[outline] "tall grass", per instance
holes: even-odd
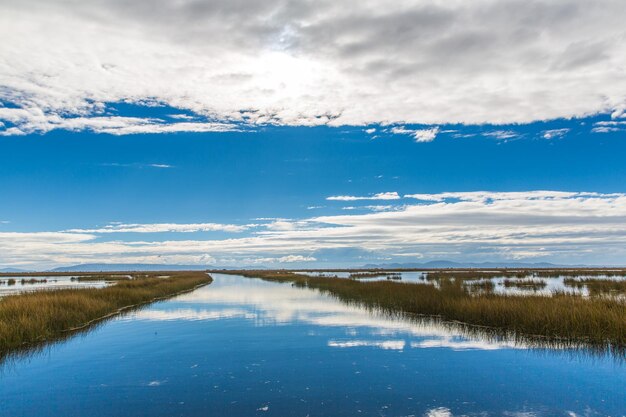
[[[115,314],[121,310],[173,295],[212,282],[211,277],[202,272],[185,272],[173,274],[168,278],[151,277],[124,281],[119,281],[114,285],[105,288],[67,289],[34,292],[7,296],[0,299],[0,358],[11,350],[64,336],[67,332],[81,328],[99,319]]]
[[[290,282],[294,285],[316,289],[344,301],[385,310],[390,312],[437,316],[445,320],[456,321],[478,326],[484,326],[534,338],[575,343],[586,343],[604,347],[623,349],[626,345],[626,304],[615,299],[599,298],[586,298],[570,294],[560,293],[550,297],[530,295],[518,296],[489,293],[471,294],[462,284],[462,280],[441,280],[439,288],[430,285],[404,284],[385,281],[367,282],[352,280],[312,277],[281,271],[237,271],[241,275],[282,282]]]

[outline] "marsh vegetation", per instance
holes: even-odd
[[[351,279],[362,279],[381,278],[385,278],[391,280],[402,280],[402,274],[397,272],[386,272],[376,271],[374,272],[358,272],[350,273],[348,277]]]
[[[484,281],[473,283],[471,287],[484,287],[487,291],[474,292],[463,283],[464,279],[439,279],[437,286],[399,283],[384,281],[363,281],[310,276],[284,271],[236,271],[240,275],[273,281],[288,282],[293,285],[315,289],[349,303],[355,303],[371,308],[381,309],[396,314],[414,314],[438,317],[443,320],[461,322],[475,326],[480,326],[505,333],[510,332],[520,336],[569,343],[583,343],[609,349],[623,349],[626,345],[626,303],[616,298],[598,297],[586,297],[557,291],[550,297],[530,294],[525,296],[498,294],[488,290],[491,286]],[[542,283],[531,281],[528,285],[540,287]]]
[[[119,279],[116,284],[102,288],[64,289],[24,293],[0,298],[0,358],[11,350],[55,339],[75,330],[83,328],[97,321],[129,308],[141,305],[210,283],[213,279],[204,272],[175,272],[168,278],[160,278],[153,274],[142,274],[141,278],[130,279]]]

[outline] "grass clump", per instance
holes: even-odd
[[[73,289],[65,289],[35,292],[13,295],[0,298],[0,358],[12,350],[62,337],[70,331],[83,328],[98,320],[120,312],[121,310],[147,303],[210,283],[213,279],[204,272],[180,272],[166,279],[153,277],[117,282],[117,284],[105,288]]]
[[[587,288],[591,296],[592,295],[619,294],[626,294],[626,280],[597,279],[587,278],[581,278],[577,279],[573,278],[566,278],[564,281],[564,285],[570,287],[580,289]]]
[[[125,275],[87,275],[83,276],[72,277],[70,280],[73,281],[81,282],[104,281],[123,281],[133,279],[129,276]]]
[[[471,281],[466,284],[469,290],[473,292],[478,291],[488,292],[492,292],[495,288],[495,284],[490,280],[485,280],[483,281]]]
[[[515,279],[506,279],[502,281],[505,288],[514,288],[530,290],[536,291],[544,289],[547,285],[547,282],[545,280],[537,279],[521,279],[523,280]]]
[[[290,282],[294,285],[316,289],[346,302],[355,303],[371,308],[376,308],[395,313],[406,313],[433,316],[449,321],[459,321],[467,324],[486,327],[504,332],[512,332],[517,335],[551,341],[592,344],[604,348],[616,347],[622,349],[626,346],[626,304],[616,299],[600,298],[586,298],[575,295],[562,293],[548,297],[536,295],[518,296],[488,292],[473,294],[464,286],[462,280],[453,279],[441,280],[439,288],[428,285],[402,284],[385,281],[366,282],[352,280],[312,277],[281,271],[236,271],[241,275],[279,282]]]
[[[396,272],[357,272],[353,273],[350,273],[349,278],[352,279],[360,279],[379,278],[383,277],[389,279],[397,280],[401,280],[403,274]]]

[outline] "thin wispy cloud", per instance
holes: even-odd
[[[567,135],[567,133],[572,129],[566,128],[563,128],[559,129],[555,129],[547,130],[542,132],[542,136],[544,139],[548,139],[548,140],[557,138],[561,138]]]
[[[510,139],[517,138],[520,136],[517,132],[509,130],[493,130],[495,131],[491,131],[482,133],[482,137],[483,136],[500,140],[505,140]]]
[[[438,126],[424,129],[408,129],[405,127],[395,127],[391,129],[391,133],[396,134],[405,135],[409,135],[413,137],[417,143],[431,142],[435,139],[440,130]]]
[[[161,233],[168,232],[187,233],[217,231],[238,233],[249,229],[253,225],[216,224],[218,223],[194,223],[188,224],[166,223],[144,224],[134,224],[114,223],[101,228],[89,229],[71,229],[66,231],[72,233]]]
[[[113,162],[109,163],[102,163],[98,166],[107,167],[111,167],[132,168],[150,168],[165,169],[174,168],[174,166],[169,164],[155,163],[122,163]]]
[[[352,196],[348,195],[330,196],[326,198],[326,200],[333,201],[348,201],[371,200],[397,200],[401,198],[397,192],[384,192],[366,196]]]

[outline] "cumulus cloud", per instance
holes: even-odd
[[[350,195],[331,196],[327,197],[326,200],[335,201],[348,201],[371,200],[396,200],[401,198],[397,192],[382,192],[384,193],[379,193],[368,196],[348,196]]]
[[[17,135],[54,129],[85,130],[116,134],[229,130],[233,123],[304,125],[334,124],[409,123],[432,125],[451,123],[518,123],[612,111],[619,116],[625,107],[626,80],[623,74],[626,58],[623,27],[626,11],[621,1],[537,0],[532,2],[491,0],[461,1],[413,0],[391,3],[378,0],[350,1],[199,1],[97,0],[88,2],[56,0],[0,0],[0,101],[12,104],[2,108],[0,135]],[[111,118],[102,114],[106,104],[118,102],[164,104],[206,117],[207,123],[192,122],[181,116],[175,123]],[[433,133],[425,132],[415,139],[428,140]]]

